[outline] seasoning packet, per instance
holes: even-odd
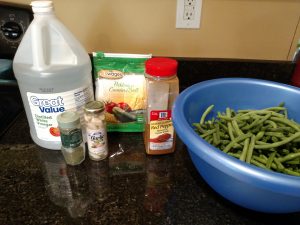
[[[153,56],[150,54],[119,54],[113,53],[93,52],[93,65],[95,84],[95,99],[104,102],[106,111],[105,115],[107,124],[107,131],[110,132],[114,131],[121,132],[143,132],[145,124],[146,99],[145,78],[144,74],[145,70],[145,61]]]

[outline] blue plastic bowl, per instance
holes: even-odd
[[[173,109],[173,122],[177,134],[187,147],[192,160],[199,173],[203,178],[214,190],[225,198],[240,206],[257,211],[271,213],[287,213],[300,211],[300,177],[292,176],[266,170],[243,162],[224,153],[207,142],[196,134],[192,126],[192,122],[199,122],[202,114],[209,105],[214,104],[215,106],[208,118],[215,117],[218,111],[224,112],[227,106],[234,109],[259,109],[267,107],[276,106],[283,101],[288,110],[290,118],[300,121],[300,89],[291,86],[273,82],[255,79],[239,78],[226,78],[206,81],[198,83],[184,90],[178,97],[175,102]]]

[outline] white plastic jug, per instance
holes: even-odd
[[[85,103],[94,99],[91,70],[91,62],[88,54],[81,45],[66,28],[56,17],[54,13],[52,1],[34,1],[31,3],[34,14],[34,19],[27,30],[20,44],[13,61],[13,69],[18,83],[30,128],[30,133],[33,140],[39,146],[50,149],[60,149],[61,143],[56,119],[57,115],[66,110],[77,111],[81,111],[82,107]]]

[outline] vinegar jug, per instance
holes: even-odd
[[[27,30],[18,48],[13,61],[13,69],[21,94],[27,118],[30,128],[30,133],[33,140],[39,146],[50,149],[60,149],[61,145],[60,136],[56,118],[57,115],[67,110],[82,112],[82,108],[84,104],[94,99],[91,72],[91,62],[87,52],[76,39],[60,21],[55,17],[52,1],[34,1],[31,3],[34,14],[34,18]]]

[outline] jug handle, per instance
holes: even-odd
[[[32,33],[33,31],[34,35],[32,35],[32,42],[33,60],[33,67],[38,70],[43,70],[46,66],[46,62],[43,45],[43,33],[42,31],[44,26],[40,26],[33,25],[32,29]]]

